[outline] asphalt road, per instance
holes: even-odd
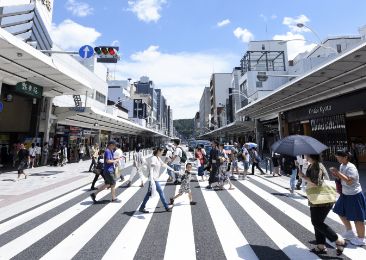
[[[151,259],[172,259],[171,252],[167,257],[167,251],[174,252],[174,259],[205,259],[209,260],[236,259],[320,259],[309,251],[314,245],[314,234],[309,217],[309,209],[306,204],[306,199],[300,196],[290,196],[287,190],[259,176],[250,176],[248,181],[233,181],[234,190],[213,191],[204,189],[206,182],[198,182],[195,174],[191,182],[193,198],[197,205],[189,205],[187,194],[179,198],[172,212],[166,212],[158,198],[151,199],[146,207],[154,213],[142,214],[137,211],[147,191],[147,185],[143,188],[138,187],[139,183],[135,176],[136,186],[128,188],[122,184],[116,191],[122,203],[110,203],[110,192],[106,191],[98,196],[99,204],[92,204],[86,187],[80,188],[81,192],[59,205],[36,213],[38,207],[48,207],[46,203],[0,222],[0,259],[134,259],[138,260]],[[349,246],[341,257],[337,257],[332,245],[328,244],[328,254],[321,257],[321,259],[366,259],[366,249]],[[167,200],[176,193],[176,186],[165,182],[167,176],[163,173],[161,182]],[[330,214],[326,222],[338,233],[342,233],[343,229],[337,216]],[[189,227],[170,237],[175,243],[167,243],[169,234],[181,227]],[[174,210],[180,210],[180,214],[173,214]],[[29,219],[29,213],[34,217]]]

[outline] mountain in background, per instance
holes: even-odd
[[[189,139],[193,136],[194,130],[194,120],[192,119],[179,119],[173,121],[173,125],[174,127],[181,136],[181,139]]]

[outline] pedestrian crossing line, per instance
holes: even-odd
[[[309,231],[314,234],[314,228],[311,222],[310,217],[304,214],[291,206],[280,200],[274,196],[249,182],[239,181],[241,183],[265,200],[270,201],[272,205],[281,211],[289,217],[297,222],[302,226]],[[366,250],[360,247],[353,247],[351,248],[345,248],[344,255],[353,259],[360,257],[360,259],[366,259]],[[328,244],[332,245],[334,249],[336,246],[334,242],[327,240]]]
[[[236,189],[229,192],[229,193],[249,215],[262,229],[285,254],[291,259],[305,259],[303,260],[319,259],[316,255],[310,252],[308,248],[288,231],[283,227],[265,211],[262,209],[250,199],[239,190]]]
[[[92,203],[90,198],[87,198],[79,203],[71,207],[67,210],[50,219],[42,224],[13,240],[6,244],[0,248],[0,259],[10,259],[41,239],[48,234],[89,207]],[[105,190],[100,193],[104,196],[110,192]]]
[[[79,188],[78,190],[74,191],[47,203],[32,210],[16,217],[11,219],[8,221],[1,224],[0,225],[0,235],[12,229],[17,227],[26,222],[33,219],[46,212],[84,193],[85,193],[84,189],[88,188],[89,184]]]
[[[286,193],[290,194],[288,190],[282,187],[260,177],[254,176],[256,177],[250,177],[261,183],[278,192],[282,193]],[[305,198],[299,195],[295,195],[294,197],[291,197],[293,200],[307,207],[308,207],[308,200]],[[330,211],[327,217],[340,224],[343,225],[343,224],[340,219],[339,216],[332,211]]]
[[[157,194],[155,197],[150,199],[147,204],[146,210],[150,210],[150,214],[143,214],[138,211],[141,204],[139,206],[136,211],[130,219],[117,237],[104,255],[102,259],[106,260],[113,259],[121,259],[126,260],[133,259],[139,247],[141,241],[153,215],[151,208],[155,210],[160,198]],[[159,180],[164,182],[160,184],[164,192],[166,181],[168,177],[165,173]]]
[[[136,194],[139,189],[137,188],[129,188],[116,197],[122,200],[122,203],[110,203],[100,210],[95,215],[73,232],[44,256],[41,259],[45,260],[70,259],[95,235],[105,224],[108,220],[112,218],[134,194]],[[133,184],[138,184],[139,180]]]
[[[187,194],[183,194],[183,195],[175,200],[174,208],[173,208],[169,227],[169,231],[168,235],[164,258],[165,260],[169,260],[173,259],[180,260],[180,259],[185,260],[196,259],[195,244],[193,227],[192,218],[191,206]],[[181,185],[176,185],[176,194],[177,194]],[[182,243],[184,243],[184,250],[182,250]],[[179,255],[176,253],[179,252]]]
[[[199,182],[205,200],[208,208],[217,233],[224,251],[226,258],[231,260],[236,259],[248,259],[253,260],[258,258],[235,222],[216,193],[215,191],[205,189],[205,185],[203,182]]]
[[[50,199],[65,195],[65,186],[61,186],[59,187],[42,193],[37,195],[26,198],[25,199],[0,208],[0,221],[8,220],[6,219],[11,219],[11,217],[21,213],[37,207],[41,204],[51,200]],[[83,178],[68,185],[69,190],[77,189],[81,186],[87,185],[89,182],[87,178]]]

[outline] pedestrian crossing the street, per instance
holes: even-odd
[[[272,181],[272,177],[260,176],[249,176],[249,180],[241,180],[231,181],[236,189],[218,191],[205,189],[207,182],[198,182],[195,174],[191,184],[193,199],[198,204],[190,205],[187,194],[176,199],[173,210],[167,213],[158,196],[149,200],[146,209],[152,213],[143,214],[137,211],[147,191],[147,185],[143,188],[139,188],[140,181],[135,176],[134,183],[128,188],[124,186],[124,181],[117,190],[117,197],[123,202],[110,204],[110,191],[106,190],[98,194],[99,203],[93,204],[89,196],[88,186],[83,186],[62,196],[12,217],[0,220],[0,259],[41,259],[45,260],[70,259],[162,259],[166,260],[213,259],[347,259],[366,259],[366,248],[347,245],[342,256],[336,256],[335,244],[328,241],[328,255],[318,256],[309,251],[314,245],[314,231],[311,223],[307,199],[299,195],[290,195],[289,191]],[[166,182],[168,176],[164,173],[160,179],[167,200],[177,194],[179,187]],[[343,233],[343,227],[337,215],[331,212],[326,221],[337,233]]]

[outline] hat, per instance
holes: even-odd
[[[115,140],[111,140],[108,142],[108,146],[111,145],[116,145],[117,144]]]

